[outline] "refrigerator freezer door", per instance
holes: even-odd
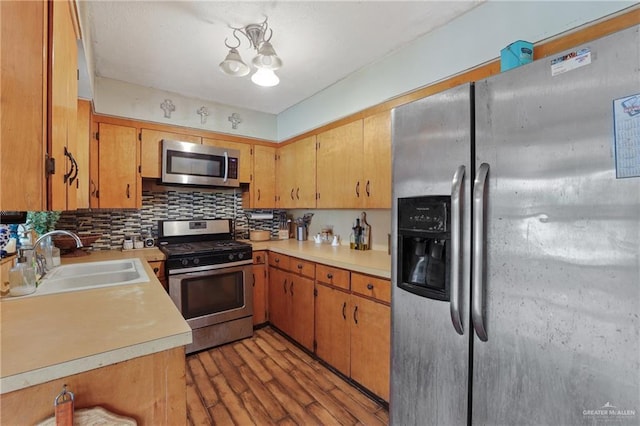
[[[393,150],[393,209],[392,240],[394,245],[392,253],[392,342],[390,420],[394,425],[442,425],[463,424],[467,422],[469,335],[469,292],[470,208],[470,174],[456,175],[461,181],[459,195],[461,214],[460,232],[464,235],[460,240],[460,285],[455,298],[453,310],[457,315],[462,335],[458,334],[453,322],[450,302],[429,299],[398,288],[398,198],[430,195],[451,196],[454,176],[461,165],[466,170],[471,171],[471,88],[468,84],[395,109],[392,114]]]
[[[615,179],[613,134],[613,99],[640,93],[640,39],[637,26],[564,53],[576,52],[581,48],[590,48],[590,59],[563,73],[552,72],[552,56],[476,84],[476,164],[489,163],[485,213],[485,258],[484,315],[488,342],[474,337],[472,425],[558,425],[597,424],[614,421],[618,424],[639,424],[640,415],[640,178]],[[621,416],[607,417],[610,409]]]

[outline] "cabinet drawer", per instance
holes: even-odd
[[[256,251],[258,252],[253,252],[253,264],[264,264],[265,262],[265,251]]]
[[[351,290],[356,293],[376,299],[383,302],[390,303],[391,297],[391,285],[389,280],[369,276],[356,273],[351,273]]]
[[[313,279],[315,278],[315,263],[296,258],[290,258],[289,265],[291,272]]]
[[[338,287],[349,290],[349,271],[325,265],[319,264],[316,267],[316,273],[317,281]]]
[[[148,261],[149,264],[153,270],[157,278],[162,279],[160,278],[164,278],[165,274],[164,261]]]
[[[277,253],[270,252],[268,258],[269,267],[270,266],[285,270],[289,270],[289,264],[290,260],[289,256],[284,255]]]

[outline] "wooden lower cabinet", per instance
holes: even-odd
[[[288,322],[288,327],[291,337],[307,349],[313,352],[314,334],[314,283],[312,279],[295,275],[289,272],[289,294],[287,311],[289,315]]]
[[[315,314],[315,337],[316,355],[384,400],[389,401],[390,357],[390,308],[386,303],[386,290],[390,285],[389,281],[351,272],[351,284],[344,274],[344,270],[317,265],[318,279],[316,283]],[[375,298],[368,294],[363,297],[357,294],[362,284],[368,291],[378,290],[383,295],[381,299]]]
[[[168,291],[168,286],[166,277],[165,272],[165,265],[164,261],[150,261],[148,262],[152,269],[155,275],[166,290]]]
[[[2,413],[2,424],[36,424],[54,415],[53,401],[65,383],[74,394],[76,409],[100,406],[116,414],[134,418],[140,425],[172,425],[185,424],[186,414],[186,396],[185,351],[184,347],[178,347],[99,368],[0,395],[0,405]]]
[[[279,329],[286,333],[288,328],[287,319],[287,275],[288,275],[287,271],[272,267],[269,267],[269,274],[268,297],[268,312],[269,322]]]
[[[351,378],[387,401],[389,400],[390,366],[390,307],[386,305],[352,294],[350,299],[351,317],[350,334]]]
[[[350,296],[348,292],[317,283],[316,287],[315,310],[315,325],[316,355],[334,367],[346,376],[350,376],[350,326],[348,314],[350,310]]]
[[[253,326],[265,323],[267,320],[267,308],[266,304],[267,298],[266,266],[264,261],[265,257],[264,252],[253,252],[253,280],[252,284],[253,296]]]
[[[309,263],[281,255],[269,254],[269,279],[268,300],[269,322],[309,350],[313,352],[314,334],[314,281],[312,277],[315,273],[315,269],[309,269]],[[290,266],[293,271],[288,271]]]

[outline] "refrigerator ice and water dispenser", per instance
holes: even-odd
[[[437,300],[449,301],[450,237],[450,196],[425,196],[398,199],[398,287],[415,294]]]

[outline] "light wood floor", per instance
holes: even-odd
[[[340,425],[384,425],[388,424],[388,412],[383,406],[369,398],[270,328],[266,327],[255,332],[252,338],[187,356],[187,409],[189,425],[219,425]]]

